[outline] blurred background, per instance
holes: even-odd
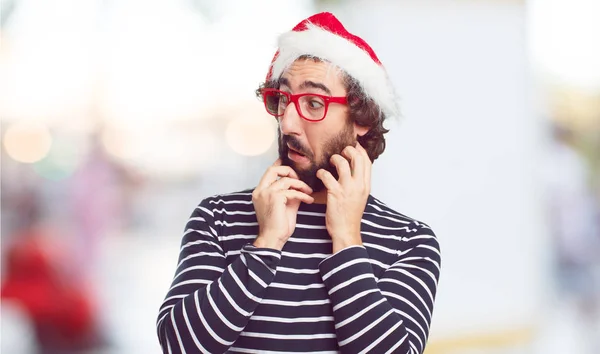
[[[160,353],[154,326],[159,307],[172,280],[185,221],[203,197],[253,187],[276,156],[276,124],[254,95],[275,51],[276,36],[317,11],[333,11],[351,32],[361,35],[377,52],[401,95],[402,120],[388,122],[388,149],[374,165],[373,194],[400,212],[430,224],[439,237],[443,254],[443,267],[427,353],[600,353],[600,1],[594,0],[347,0],[278,1],[260,0],[0,0],[1,234],[1,353]]]

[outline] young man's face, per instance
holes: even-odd
[[[279,154],[283,164],[292,167],[303,181],[309,185],[316,192],[324,188],[321,180],[316,177],[316,172],[323,167],[337,177],[336,169],[328,162],[331,156],[342,151],[348,145],[356,146],[356,137],[364,135],[368,129],[350,122],[347,105],[335,103],[330,103],[325,118],[317,122],[313,122],[303,119],[299,114],[294,104],[290,102],[279,119]],[[291,65],[289,69],[283,73],[279,89],[292,94],[309,93],[338,97],[345,97],[347,93],[341,73],[328,63],[309,59],[299,59]]]

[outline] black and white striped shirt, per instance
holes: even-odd
[[[332,243],[325,226],[325,204],[301,204],[298,214],[296,229],[281,251],[251,246],[259,230],[250,191],[208,197],[195,209],[188,222],[183,237],[176,273],[158,315],[157,330],[163,353],[214,353],[233,352],[256,353],[307,352],[332,353],[422,353],[428,337],[440,269],[440,252],[437,238],[427,225],[396,212],[370,195],[362,220],[361,231],[363,246],[352,246],[332,255]]]

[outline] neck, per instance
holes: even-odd
[[[314,199],[314,203],[317,204],[326,204],[327,200],[327,190],[325,187],[324,189],[318,192],[312,193],[311,195]]]

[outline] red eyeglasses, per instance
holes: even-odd
[[[291,101],[293,102],[299,115],[304,119],[313,122],[321,121],[325,118],[330,103],[347,104],[347,97],[335,97],[322,95],[311,93],[305,93],[296,95],[276,89],[262,89],[263,99],[267,112],[275,117],[279,117],[283,116],[285,110]]]

